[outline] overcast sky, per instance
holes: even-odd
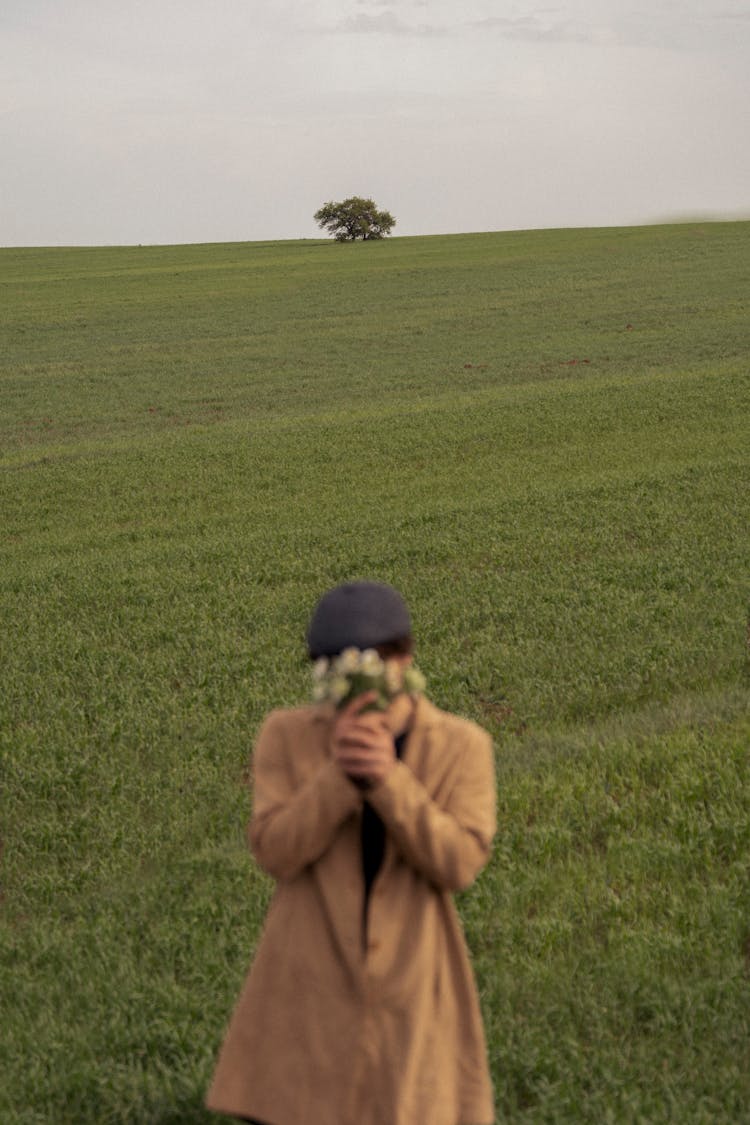
[[[369,195],[397,217],[396,235],[564,226],[620,225],[692,217],[750,217],[750,2],[737,0],[458,0],[0,0],[0,245],[111,244],[262,240],[319,236],[311,215],[324,201]]]

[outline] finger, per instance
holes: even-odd
[[[348,766],[354,764],[367,764],[379,759],[381,755],[371,750],[356,747],[352,748],[345,748],[334,756],[339,765]]]
[[[387,720],[383,711],[379,710],[368,710],[355,716],[353,720],[358,726],[380,732],[389,731]]]
[[[358,695],[343,707],[339,713],[340,718],[356,717],[370,704],[374,702],[378,699],[378,695],[376,691],[372,690]]]
[[[368,774],[379,768],[382,763],[380,757],[353,755],[347,755],[337,759],[339,765],[346,773],[363,774]]]
[[[358,762],[340,761],[339,764],[340,769],[348,776],[359,777],[368,776],[372,770],[372,766],[365,763]]]
[[[369,742],[374,741],[392,741],[392,735],[384,718],[369,711],[366,716],[357,716],[348,719],[338,725],[335,731],[335,738],[339,741],[365,740]]]
[[[376,742],[367,742],[357,741],[340,743],[336,749],[335,753],[338,758],[345,756],[368,758],[381,755],[388,756],[388,750],[380,744]]]
[[[347,727],[346,729],[338,732],[334,742],[336,746],[355,747],[362,747],[371,750],[380,749],[388,753],[393,747],[392,739],[386,736],[382,730],[376,730],[365,727]]]
[[[376,740],[369,740],[359,738],[355,739],[339,741],[334,748],[335,755],[339,758],[344,755],[355,757],[357,756],[366,757],[387,753],[387,748],[384,748],[382,744]]]
[[[394,760],[392,755],[361,748],[350,748],[336,754],[336,761],[347,773],[354,770],[369,772],[374,768]]]

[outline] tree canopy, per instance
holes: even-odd
[[[338,241],[373,240],[381,239],[387,235],[396,224],[396,220],[388,211],[379,210],[372,199],[359,197],[351,197],[340,202],[327,202],[315,213],[314,218],[320,227],[328,231]]]

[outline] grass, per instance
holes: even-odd
[[[500,830],[491,866],[460,902],[481,989],[500,1119],[522,1122],[739,1122],[750,1100],[750,805],[748,653],[748,294],[750,223],[397,239],[353,248],[320,241],[212,246],[0,251],[3,416],[0,425],[3,855],[0,1120],[9,1124],[208,1123],[201,1102],[225,1022],[257,939],[270,888],[244,852],[244,769],[261,715],[308,694],[301,639],[311,605],[322,588],[351,576],[376,576],[399,585],[411,604],[432,699],[481,721],[497,740]]]

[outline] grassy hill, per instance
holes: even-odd
[[[200,1104],[229,1011],[253,950],[271,887],[249,861],[242,838],[248,805],[243,779],[253,735],[264,712],[309,694],[302,637],[312,602],[325,587],[357,575],[394,582],[410,601],[431,698],[480,721],[496,737],[500,828],[491,866],[459,903],[480,982],[501,1122],[739,1122],[750,1106],[750,705],[747,566],[750,555],[750,223],[401,238],[356,246],[314,241],[203,246],[0,251],[0,526],[2,877],[0,912],[0,1119],[5,1123],[180,1125],[210,1121]]]

